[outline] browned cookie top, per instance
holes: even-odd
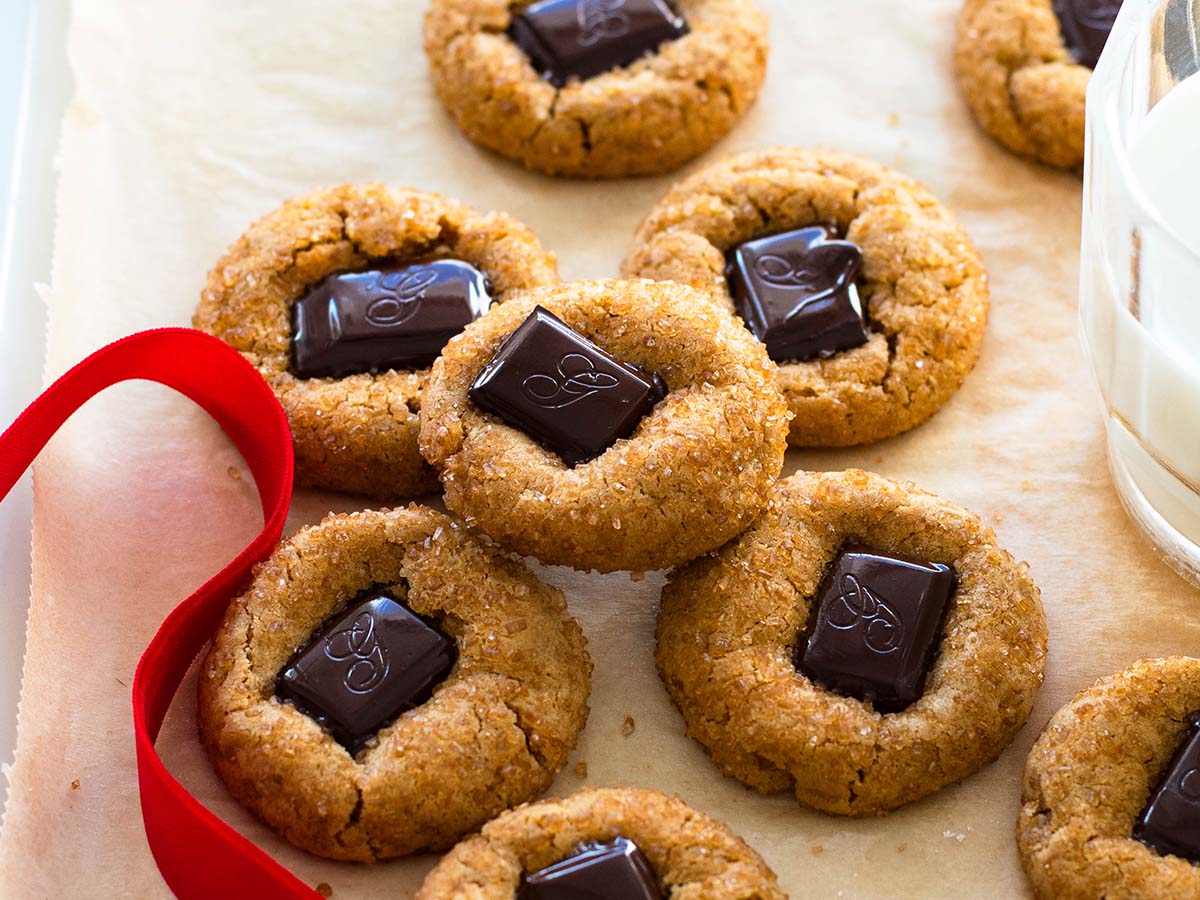
[[[1091,900],[1100,897],[1146,900],[1183,900],[1200,896],[1200,869],[1189,859],[1158,851],[1133,838],[1135,825],[1161,783],[1191,726],[1188,719],[1200,709],[1200,659],[1179,657],[1141,661],[1083,691],[1054,715],[1031,752],[1026,765],[1017,835],[1023,864],[1038,897],[1047,900]],[[1181,786],[1185,803],[1193,806],[1197,792],[1184,776]]]
[[[507,812],[485,825],[479,834],[464,841],[447,854],[425,880],[416,900],[441,900],[452,897],[467,900],[512,900],[523,878],[576,853],[583,844],[624,838],[633,842],[651,865],[663,896],[712,900],[785,900],[775,876],[754,850],[722,823],[700,813],[673,797],[647,790],[608,789],[583,791],[568,798],[542,801]]]
[[[577,71],[605,70],[589,77],[552,80],[543,76],[545,61],[521,48],[521,13],[542,5],[506,0],[433,0],[425,20],[425,45],[435,92],[465,134],[478,144],[547,174],[590,177],[613,177],[669,171],[701,153],[723,136],[754,102],[764,77],[767,57],[767,21],[751,0],[580,0],[556,18],[574,19],[575,30],[557,37],[577,58],[582,45],[612,52],[600,54],[613,61],[623,59],[616,46],[632,42],[637,51],[640,20],[654,24],[665,41],[625,66],[575,66]],[[683,28],[666,26],[661,21],[679,16],[687,23]]]
[[[473,538],[448,517],[414,505],[404,509],[336,515],[284,542],[258,570],[248,590],[231,604],[201,670],[198,713],[200,732],[214,767],[235,797],[298,847],[329,858],[367,861],[445,848],[502,810],[545,791],[564,762],[586,720],[591,665],[580,628],[568,614],[562,593],[541,583],[520,563]],[[430,699],[382,724],[361,749],[318,721],[317,713],[339,707],[279,699],[300,659],[296,652],[324,642],[314,670],[340,705],[402,677],[413,667],[409,644],[387,644],[381,619],[360,618],[338,627],[338,619],[363,591],[383,589],[453,643],[453,668],[438,670]],[[341,688],[327,680],[330,672],[345,680]]]
[[[976,119],[990,134],[1013,152],[1061,168],[1081,168],[1084,155],[1085,94],[1092,68],[1077,61],[1064,40],[1064,23],[1057,17],[1053,0],[965,0],[958,25],[955,53],[955,66],[961,89]],[[1059,0],[1058,4],[1072,31],[1079,30],[1078,19],[1113,17],[1120,4],[1111,0]]]
[[[583,569],[647,571],[680,563],[727,541],[757,516],[783,466],[788,413],[774,382],[774,368],[763,349],[732,317],[689,287],[640,281],[577,282],[528,292],[504,302],[452,340],[434,366],[421,411],[421,450],[441,472],[447,506],[502,544],[546,562]],[[508,385],[519,403],[537,410],[533,428],[481,407],[471,390],[504,354],[502,348],[527,331],[540,308],[615,359],[615,364],[580,359],[577,349],[540,339],[519,379]],[[576,430],[619,419],[626,427],[597,457],[579,462],[550,447],[538,425]],[[635,366],[645,386],[636,415],[625,415],[625,385],[632,378],[612,366]]]
[[[791,790],[801,802],[827,812],[850,815],[879,814],[920,798],[969,775],[999,755],[1025,721],[1043,677],[1047,629],[1038,591],[1025,567],[996,545],[995,536],[976,516],[930,494],[863,471],[837,473],[802,473],[780,481],[767,512],[746,532],[716,552],[674,571],[664,589],[657,631],[657,661],[662,678],[684,718],[688,734],[703,744],[723,772],[764,793]],[[799,658],[816,623],[830,622],[845,653],[857,641],[855,656],[907,655],[918,626],[904,593],[886,578],[848,579],[825,590],[838,551],[857,546],[954,570],[956,585],[930,645],[933,653],[916,700],[898,711],[883,711],[868,695],[826,682],[827,668],[806,671],[810,657]]]
[[[913,428],[931,417],[958,388],[978,360],[988,313],[988,277],[969,237],[948,211],[917,182],[872,161],[830,150],[782,148],[734,155],[677,183],[641,223],[623,267],[623,274],[679,282],[703,289],[729,309],[734,305],[726,270],[729,253],[748,241],[822,225],[858,247],[862,258],[857,288],[865,316],[865,342],[805,362],[779,358],[778,382],[793,414],[790,442],[803,447],[845,446],[879,440]]]

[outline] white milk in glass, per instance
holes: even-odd
[[[1098,366],[1114,420],[1108,434],[1117,481],[1127,479],[1150,507],[1132,511],[1136,517],[1162,518],[1152,524],[1173,532],[1200,546],[1200,276],[1200,76],[1195,74],[1169,92],[1131,132],[1128,144],[1132,175],[1161,219],[1161,229],[1152,223],[1138,225],[1133,255],[1127,306],[1106,323],[1113,352],[1108,365]],[[1124,273],[1109,272],[1114,279],[1123,281]]]

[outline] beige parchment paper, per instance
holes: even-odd
[[[1012,835],[1024,756],[1050,713],[1080,688],[1142,656],[1197,652],[1199,596],[1160,563],[1122,513],[1105,469],[1100,408],[1076,335],[1080,180],[1013,159],[975,129],[956,90],[950,63],[957,0],[760,0],[772,18],[772,59],[764,96],[742,125],[709,156],[781,143],[822,144],[872,156],[924,180],[961,217],[986,257],[995,301],[982,361],[959,395],[932,422],[899,439],[854,451],[790,454],[789,469],[859,466],[912,480],[982,514],[1014,554],[1029,561],[1046,603],[1052,637],[1047,679],[1029,724],[999,761],[963,783],[881,820],[847,821],[804,810],[788,797],[761,798],[722,776],[687,737],[654,672],[651,637],[661,575],[640,581],[539,570],[566,593],[588,636],[596,664],[589,725],[554,794],[602,784],[661,788],[728,822],[766,857],[793,898],[1006,898],[1027,896]],[[596,184],[547,180],[477,150],[458,135],[431,97],[419,36],[425,0],[255,1],[77,0],[68,46],[77,89],[64,126],[48,353],[50,378],[105,342],[141,328],[187,324],[207,269],[249,222],[291,195],[320,184],[376,178],[445,192],[482,208],[507,210],[532,226],[559,255],[565,278],[614,275],[637,221],[664,191],[671,178]],[[145,385],[114,388],[77,415],[36,464],[34,577],[18,747],[0,845],[0,896],[11,898],[168,897],[147,850],[137,806],[129,688],[137,657],[167,611],[239,550],[261,524],[255,492],[239,456],[203,413],[164,389]],[[183,688],[159,746],[171,767],[198,796],[309,883],[328,882],[339,898],[409,897],[435,860],[427,857],[364,868],[324,862],[291,849],[236,806],[210,771],[195,737],[193,683]],[[350,498],[303,492],[295,499],[290,529],[357,504]]]

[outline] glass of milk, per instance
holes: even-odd
[[[1200,10],[1200,0],[1126,0],[1088,89],[1080,313],[1084,338],[1104,399],[1110,467],[1123,503],[1172,566],[1193,583],[1200,585]]]

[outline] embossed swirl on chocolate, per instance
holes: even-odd
[[[491,286],[482,272],[459,260],[440,260],[413,265],[395,264],[362,271],[339,273],[327,277],[296,302],[293,309],[292,370],[300,378],[339,377],[368,372],[422,368],[435,360],[448,340],[487,310],[491,303]]]
[[[522,383],[522,392],[532,402],[545,409],[562,409],[588,398],[600,391],[618,388],[621,382],[609,373],[597,371],[594,362],[587,356],[576,353],[569,353],[560,360],[557,367],[557,377],[541,373],[528,376]]]
[[[450,672],[458,655],[454,640],[440,631],[435,625],[416,614],[387,590],[371,589],[351,600],[344,610],[325,623],[295,655],[277,678],[276,694],[325,726],[353,754],[363,747],[377,731],[401,713],[424,703]]]
[[[513,17],[508,33],[511,39],[526,53],[535,69],[556,86],[564,87],[570,79],[586,79],[629,64],[655,50],[664,42],[677,39],[688,33],[687,24],[668,0],[543,0],[532,4]]]
[[[324,654],[334,662],[349,662],[343,677],[343,685],[348,691],[358,694],[366,694],[378,687],[387,676],[389,669],[388,654],[377,638],[375,614],[365,611],[356,616],[349,628],[332,633],[324,642]]]
[[[559,455],[570,467],[598,457],[618,440],[631,435],[641,420],[669,391],[659,376],[618,360],[540,306],[504,342],[470,387],[469,398],[481,409],[495,415]]]
[[[921,697],[925,679],[935,655],[941,623],[957,582],[955,571],[949,566],[876,551],[861,545],[850,544],[842,548],[817,593],[808,628],[795,649],[795,664],[800,671],[827,688],[872,703],[880,712],[899,712]]]
[[[902,645],[904,637],[904,625],[900,617],[890,604],[865,585],[853,574],[847,573],[840,578],[840,594],[828,601],[827,621],[830,627],[840,631],[859,630],[863,642],[867,649],[880,654],[896,652]]]
[[[1098,62],[1122,5],[1121,0],[1053,0],[1053,10],[1061,25],[1064,41],[1068,50],[1079,63],[1093,69]]]
[[[798,362],[827,357],[867,342],[868,336],[855,283],[862,266],[862,251],[853,243],[836,239],[835,231],[827,226],[813,226],[747,242],[732,249],[728,255],[726,275],[736,310],[752,333],[764,343],[771,358],[778,362]]]

